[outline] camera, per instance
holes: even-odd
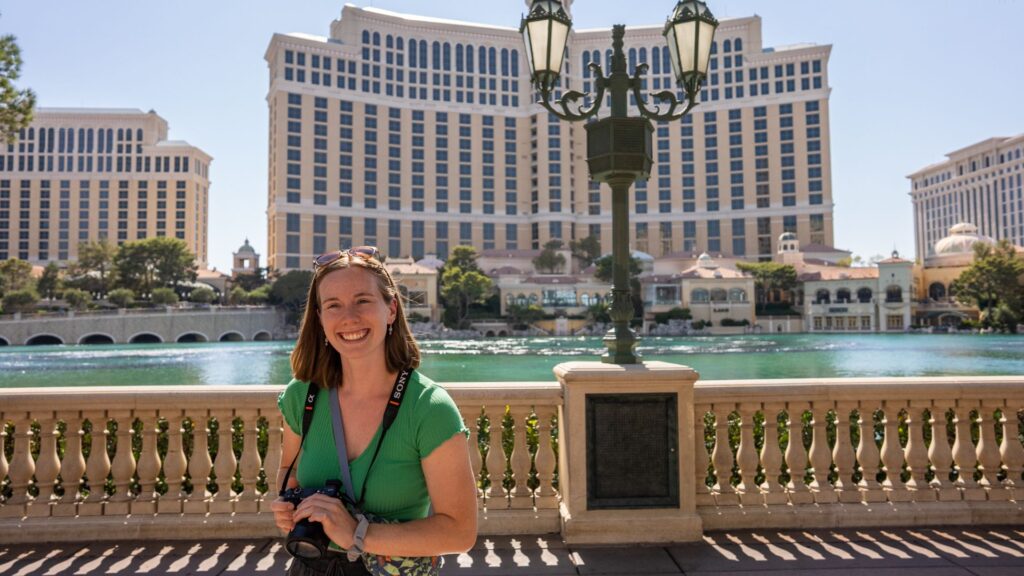
[[[315,560],[324,556],[330,544],[330,540],[325,533],[321,523],[302,519],[296,523],[286,538],[285,546],[288,552],[293,556],[300,559]],[[324,488],[292,488],[280,493],[281,498],[297,507],[304,499],[316,494],[322,494],[345,502],[347,498],[342,488],[342,483],[337,480],[329,480]]]

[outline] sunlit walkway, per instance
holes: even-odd
[[[661,547],[568,547],[555,537],[484,537],[469,554],[449,558],[442,573],[452,575],[558,575],[589,574],[616,575],[681,574],[818,574],[879,576],[925,574],[930,576],[965,575],[991,576],[1024,574],[1024,528],[996,527],[939,528],[791,531],[764,530],[711,533],[702,542]],[[0,574],[5,576],[104,575],[223,575],[283,574],[290,559],[278,540],[253,540],[186,542],[140,542],[81,544],[0,545]]]

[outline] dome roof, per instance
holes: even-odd
[[[254,248],[250,244],[248,238],[246,238],[244,244],[238,249],[236,253],[255,253]]]
[[[649,261],[654,262],[654,257],[647,253],[637,250],[633,250],[630,255],[635,259],[639,261]]]
[[[972,253],[974,244],[981,242],[992,245],[996,242],[990,237],[978,234],[976,226],[970,223],[959,223],[950,228],[950,235],[938,241],[933,248],[936,255],[968,254]]]
[[[796,234],[792,232],[785,232],[778,238],[778,242],[795,241],[798,239]]]
[[[417,265],[436,270],[440,269],[444,264],[444,261],[440,260],[433,254],[427,254],[424,258],[420,260],[415,262]]]
[[[697,266],[701,268],[716,268],[717,266],[709,255],[705,252],[698,257],[697,262]]]

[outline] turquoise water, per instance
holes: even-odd
[[[1024,375],[1024,336],[903,334],[899,335],[781,335],[674,338],[645,338],[638,349],[645,358],[690,365],[699,371],[702,379],[737,379],[963,375]],[[234,343],[90,346],[0,347],[0,388],[55,386],[223,384],[284,384],[290,379],[289,356],[293,342],[248,342]],[[603,350],[600,338],[512,338],[464,341],[423,341],[422,373],[441,382],[506,381],[553,381],[552,367],[564,361],[597,359]]]

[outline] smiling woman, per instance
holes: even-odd
[[[376,250],[328,253],[317,259],[298,341],[291,357],[294,378],[278,400],[285,421],[281,497],[272,505],[278,527],[287,534],[286,548],[296,556],[289,574],[437,574],[441,554],[462,552],[472,547],[476,538],[476,489],[469,458],[468,432],[453,401],[443,389],[415,371],[420,361],[419,348],[409,329],[397,288]]]

